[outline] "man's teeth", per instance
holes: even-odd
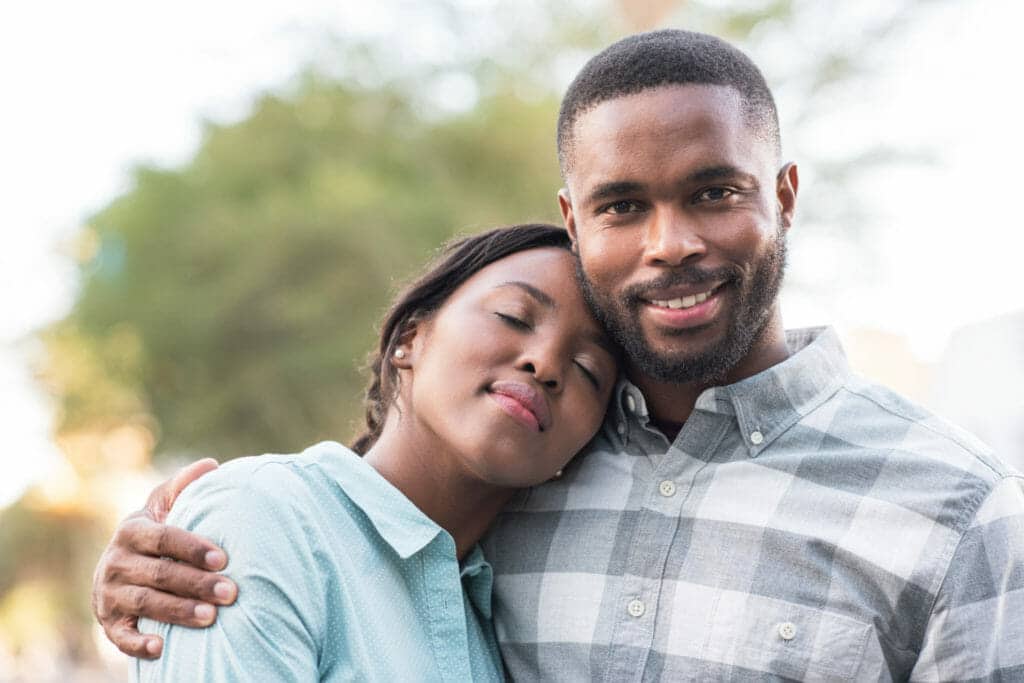
[[[699,294],[668,300],[652,300],[651,302],[657,306],[674,309],[679,309],[688,308],[707,300],[711,292],[704,292]]]

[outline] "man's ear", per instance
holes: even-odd
[[[572,251],[578,254],[576,225],[571,200],[568,188],[563,187],[558,193],[558,201],[564,224],[572,243]]]
[[[777,186],[776,190],[779,212],[782,222],[782,226],[786,231],[791,226],[795,215],[797,197],[799,182],[799,176],[796,163],[788,162],[782,166],[777,176]]]

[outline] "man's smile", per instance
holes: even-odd
[[[707,325],[717,317],[721,309],[724,297],[721,292],[723,287],[719,285],[711,289],[692,294],[663,299],[642,299],[642,308],[658,325],[680,329]]]
[[[692,294],[688,289],[676,288],[662,292],[652,292],[652,295],[645,297],[644,301],[655,306],[672,309],[687,309],[704,302],[713,296],[716,291],[721,287],[721,283],[714,286]]]

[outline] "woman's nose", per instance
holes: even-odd
[[[519,369],[532,375],[536,381],[552,391],[559,391],[563,384],[563,364],[554,348],[543,348],[547,347],[553,347],[553,344],[547,344],[538,349],[532,349],[530,353],[524,355],[519,364]]]

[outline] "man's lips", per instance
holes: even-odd
[[[720,281],[700,284],[647,290],[641,297],[644,302],[665,308],[678,309],[687,309],[704,302],[711,297],[726,283]]]
[[[489,395],[505,412],[525,425],[535,431],[542,432],[548,429],[551,424],[551,414],[545,398],[537,389],[526,383],[515,381],[499,381],[492,384],[488,390]]]
[[[641,298],[644,309],[649,312],[657,323],[670,327],[681,329],[702,326],[711,322],[716,316],[721,308],[722,298],[721,293],[724,283],[716,283],[651,291]]]

